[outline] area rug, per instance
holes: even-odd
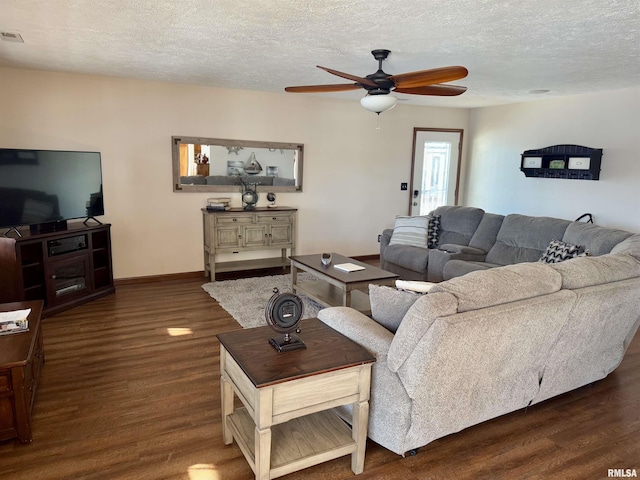
[[[250,328],[266,325],[265,314],[265,308],[268,301],[272,296],[274,288],[278,288],[281,293],[291,292],[291,275],[279,275],[212,282],[202,285],[203,289],[213,298],[244,328]],[[299,295],[303,302],[303,318],[311,318],[316,317],[319,310],[323,307],[311,299],[303,295]],[[311,274],[303,272],[298,274],[298,280],[303,281],[314,280]]]

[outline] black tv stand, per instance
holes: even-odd
[[[83,222],[84,225],[88,225],[89,220],[94,220],[98,225],[102,225],[102,221],[101,223],[99,220],[92,216],[88,216]]]

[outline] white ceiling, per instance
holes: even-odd
[[[382,69],[393,74],[451,65],[467,66],[469,77],[452,83],[468,87],[468,91],[459,97],[433,97],[397,95],[407,103],[467,108],[533,100],[548,97],[640,86],[640,0],[448,0],[97,0],[0,0],[0,31],[21,34],[25,43],[0,41],[0,66],[50,70],[207,85],[225,88],[280,92],[288,85],[351,83],[314,67],[320,65],[363,77],[376,71],[377,63],[369,52],[376,47],[393,51]],[[347,99],[362,97],[365,90],[321,95]],[[551,90],[545,94],[530,92],[541,89]]]

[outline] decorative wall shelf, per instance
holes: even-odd
[[[520,156],[522,157],[520,170],[528,177],[573,179],[590,180],[599,180],[601,167],[602,149],[597,149],[576,145],[556,145],[536,150],[527,150]]]

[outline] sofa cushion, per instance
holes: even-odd
[[[588,255],[589,251],[585,250],[584,246],[556,240],[552,240],[543,254],[540,258],[538,262],[547,263],[558,263],[579,256]]]
[[[422,294],[418,293],[400,290],[392,287],[369,284],[369,295],[371,306],[371,316],[375,321],[394,333],[396,332],[404,316],[408,310]]]
[[[464,312],[553,293],[561,289],[562,283],[562,276],[549,266],[539,263],[521,263],[480,271],[471,272],[463,276],[454,278],[436,285],[431,289],[429,295],[439,292],[447,292],[458,298],[458,312]]]
[[[390,241],[390,245],[406,245],[425,248],[428,246],[428,239],[429,221],[431,217],[427,216],[396,216],[395,223],[392,236]]]
[[[475,271],[480,271],[502,266],[498,264],[489,263],[482,261],[474,261],[454,259],[446,262],[443,268],[442,273],[443,280],[448,280],[457,277],[462,276]]]
[[[516,214],[510,214],[505,217],[497,236],[496,242],[489,251],[485,260],[490,263],[505,265],[527,262],[536,262],[548,246],[551,240],[561,240],[568,226],[571,222],[567,220],[545,217],[534,217]]]
[[[618,244],[611,250],[611,253],[622,254],[628,254],[640,259],[640,234],[634,234],[629,237]]]
[[[503,215],[488,213],[484,213],[481,221],[471,239],[469,243],[469,246],[480,249],[485,252],[489,251],[491,247],[495,244],[497,235],[505,218]]]
[[[555,264],[548,266],[561,274],[562,280],[562,288],[569,289],[575,289],[629,279],[629,278],[640,277],[640,261],[630,255],[614,254],[608,254],[595,257],[582,257],[573,259],[569,261]]]
[[[442,206],[435,209],[430,215],[441,215],[440,230],[438,244],[447,244],[468,245],[482,219],[484,214],[484,210],[473,207],[451,206]]]
[[[572,243],[582,245],[594,256],[610,253],[616,245],[632,235],[630,232],[615,229],[607,228],[590,223],[578,222],[571,222],[568,226],[562,239],[563,241]]]
[[[419,247],[403,245],[390,245],[384,250],[384,261],[387,263],[394,264],[415,272],[424,273],[427,269],[429,254],[429,249],[423,247]]]

